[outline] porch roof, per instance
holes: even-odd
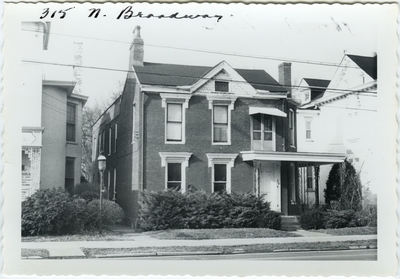
[[[329,153],[307,152],[284,152],[262,151],[242,151],[241,154],[244,161],[250,161],[254,160],[263,161],[282,161],[299,162],[306,163],[310,166],[315,165],[319,165],[339,163],[343,162],[347,155],[340,153]]]

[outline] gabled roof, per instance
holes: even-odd
[[[325,90],[328,86],[330,82],[330,80],[316,79],[308,78],[304,78],[304,81],[309,85],[311,89],[320,89]]]
[[[351,55],[347,54],[348,57],[352,60],[364,71],[372,78],[375,80],[377,79],[377,55],[376,55],[373,57],[360,56],[356,55]]]
[[[304,78],[304,81],[309,85],[311,92],[311,101],[318,99],[322,97],[323,97],[324,93],[326,90],[330,82],[330,80],[316,79],[308,78]]]
[[[215,67],[170,64],[151,63],[145,62],[143,66],[134,66],[134,69],[141,84],[164,86],[190,86],[203,77]],[[274,92],[283,92],[288,91],[267,73],[263,70],[235,69],[236,72],[240,75],[251,85],[256,89]]]

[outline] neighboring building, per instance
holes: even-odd
[[[190,187],[207,192],[252,192],[257,194],[266,194],[266,198],[271,204],[272,209],[288,215],[296,215],[299,201],[298,167],[300,163],[327,164],[344,161],[344,155],[308,152],[297,153],[296,132],[296,103],[291,100],[288,89],[291,84],[291,63],[282,63],[279,68],[280,84],[263,70],[233,69],[225,60],[213,67],[150,63],[143,62],[143,41],[140,36],[140,26],[134,29],[134,39],[130,49],[130,68],[123,93],[99,119],[93,127],[93,156],[94,170],[97,166],[96,159],[102,152],[107,158],[107,167],[104,179],[108,197],[117,201],[124,209],[133,225],[136,221],[138,206],[138,198],[141,191],[150,190],[158,191],[175,188],[184,192]],[[94,180],[98,181],[99,173],[94,171]]]
[[[324,152],[345,153],[347,158],[360,174],[362,185],[371,188],[375,193],[379,186],[379,182],[377,169],[379,160],[378,155],[374,150],[378,144],[379,135],[376,135],[377,125],[383,125],[377,121],[377,55],[371,57],[352,55],[347,54],[344,58],[331,81],[306,79],[300,84],[299,89],[292,93],[296,99],[302,103],[297,110],[297,132],[298,151],[306,152],[313,151]],[[303,170],[304,180],[308,184],[305,198],[312,202],[315,198],[315,178],[311,169]],[[321,167],[319,194],[320,200],[325,201],[323,192],[331,166]],[[303,89],[306,82],[310,89]]]
[[[59,66],[50,66],[43,63],[48,55],[48,49],[51,24],[46,22],[23,22],[22,27],[24,38],[23,64],[21,78],[21,97],[20,103],[22,111],[21,115],[22,131],[22,196],[23,200],[39,189],[62,188],[72,191],[75,184],[80,183],[82,109],[88,97],[73,93],[75,83],[72,69]]]

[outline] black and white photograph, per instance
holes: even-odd
[[[397,4],[329,4],[117,3],[66,3],[5,3],[3,21],[3,79],[2,83],[3,127],[3,273],[9,275],[116,275],[315,276],[396,276],[398,261],[396,257],[397,202],[397,86]]]

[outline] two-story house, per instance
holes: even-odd
[[[21,75],[21,86],[18,91],[21,96],[19,105],[21,114],[18,120],[22,130],[21,156],[22,174],[22,200],[39,189],[62,188],[72,191],[74,185],[80,182],[81,151],[82,109],[87,100],[86,96],[78,94],[74,91],[76,82],[74,76],[73,70],[69,68],[46,64],[46,59],[49,55],[50,22],[22,22],[22,28],[23,40],[21,45],[23,45]]]
[[[383,161],[376,149],[380,137],[376,133],[378,125],[382,125],[377,120],[377,56],[363,56],[346,54],[341,62],[331,81],[322,80],[304,79],[305,83],[311,81],[309,88],[303,86],[303,81],[293,95],[301,104],[297,110],[297,132],[298,151],[306,152],[313,151],[324,152],[345,153],[347,158],[353,165],[359,174],[363,186],[369,187],[375,193],[379,186],[379,175],[377,171],[379,163]],[[315,187],[315,181],[313,172],[309,170],[303,171],[308,190],[307,197],[310,201],[315,199],[316,192],[319,192],[320,200],[324,202],[323,192],[330,169],[330,165],[321,168],[320,174],[321,180],[319,191]]]
[[[288,215],[295,215],[298,207],[298,164],[302,162],[313,164],[327,164],[344,161],[344,155],[312,152],[304,153],[297,152],[296,143],[296,103],[290,99],[289,90],[291,79],[291,63],[284,63],[279,66],[280,84],[263,70],[241,69],[232,68],[227,62],[223,61],[212,67],[185,65],[147,63],[143,61],[144,52],[139,25],[134,29],[134,38],[131,45],[129,71],[123,93],[99,119],[93,127],[93,161],[95,167],[97,157],[102,152],[107,158],[107,168],[105,172],[105,183],[109,198],[113,197],[122,206],[133,224],[137,218],[139,192],[146,190],[159,191],[170,189],[178,189],[184,192],[190,187],[210,193],[217,192],[252,192],[258,195],[265,194],[273,209]],[[94,179],[98,180],[98,173],[94,172]]]

